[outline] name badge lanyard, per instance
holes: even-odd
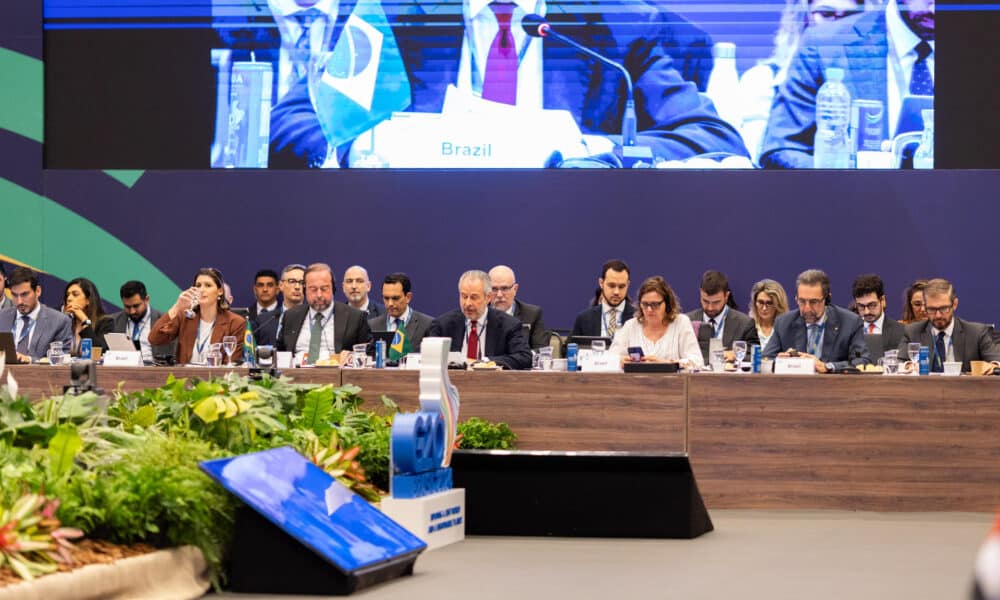
[[[821,352],[820,341],[822,340],[825,330],[825,323],[814,326],[813,331],[809,336],[807,352],[815,357],[819,358]]]
[[[36,322],[36,319],[29,319],[29,324],[26,326],[22,326],[22,333],[17,339],[16,343],[18,344],[30,335]],[[16,328],[16,322],[15,325]]]
[[[728,311],[728,306],[726,306],[720,314],[718,318],[716,319],[717,323],[715,330],[713,334],[713,339],[721,339],[723,332],[724,324]],[[708,324],[707,320],[705,323]]]
[[[199,320],[197,335],[196,348],[199,356],[204,356],[204,348],[211,337],[211,333],[214,328],[215,321],[214,320],[208,329],[208,334],[203,338],[201,333],[202,329],[202,321]]]

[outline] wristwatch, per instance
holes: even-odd
[[[91,326],[92,324],[91,320],[90,319],[86,319],[83,323],[84,326]]]
[[[835,372],[835,364],[832,362],[826,362],[825,365],[826,370],[831,373]]]

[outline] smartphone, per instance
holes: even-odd
[[[638,362],[642,360],[644,353],[641,347],[628,347],[627,352],[630,360],[634,362]]]

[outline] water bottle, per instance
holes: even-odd
[[[914,155],[913,162],[914,169],[934,169],[934,109],[925,109],[921,111],[924,126],[922,137],[920,144]]]
[[[751,357],[752,373],[761,373],[762,351],[760,344],[754,344],[751,348]]]
[[[706,90],[706,94],[712,101],[719,116],[736,128],[740,126],[742,118],[742,111],[740,105],[739,82],[735,58],[736,48],[735,44],[730,42],[717,42],[713,47],[714,66],[709,78]]]
[[[579,349],[577,343],[569,343],[567,346],[567,371],[572,372],[576,371],[578,367],[578,355]]]
[[[379,339],[375,341],[375,369],[381,369],[385,367],[386,353],[386,344],[385,340]]]
[[[92,356],[93,340],[90,338],[82,338],[80,342],[80,358],[86,360],[91,360]]]
[[[929,346],[921,346],[919,353],[919,375],[923,376],[925,375],[929,375],[930,371],[929,350]]]
[[[851,99],[849,91],[843,83],[844,69],[832,67],[826,69],[826,81],[818,91],[816,99],[816,131],[814,141],[814,169],[844,169],[851,168],[851,145],[848,133],[850,121]]]

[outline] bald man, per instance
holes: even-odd
[[[385,307],[370,299],[371,284],[367,270],[363,266],[355,265],[348,268],[345,272],[342,283],[342,288],[350,306],[363,312],[367,321],[385,314]]]
[[[497,265],[488,272],[494,295],[491,305],[494,309],[502,311],[516,318],[522,323],[530,325],[530,347],[534,349],[549,345],[549,336],[543,322],[542,310],[539,306],[521,302],[516,299],[518,288],[515,275],[512,269],[505,265]]]

